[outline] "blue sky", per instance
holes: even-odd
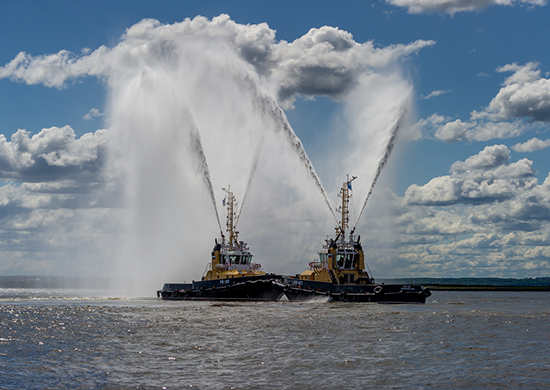
[[[123,210],[124,200],[113,200],[120,189],[101,195],[91,190],[110,180],[96,178],[114,160],[99,157],[116,125],[117,101],[124,90],[112,53],[126,43],[125,32],[145,18],[156,19],[159,26],[176,26],[187,18],[204,17],[207,23],[225,13],[237,33],[229,39],[219,30],[214,40],[230,39],[235,52],[268,82],[330,195],[334,197],[335,186],[354,165],[333,169],[334,160],[326,155],[344,144],[334,143],[339,134],[366,140],[363,150],[357,140],[357,152],[368,152],[368,132],[362,134],[358,120],[376,104],[387,98],[387,107],[408,94],[406,126],[374,195],[368,223],[360,225],[372,249],[371,269],[378,277],[425,276],[547,276],[550,269],[550,180],[544,185],[550,170],[548,123],[550,119],[550,53],[545,46],[550,37],[549,10],[546,0],[485,0],[472,7],[468,1],[383,0],[367,2],[236,2],[124,1],[68,2],[9,1],[0,3],[0,131],[6,138],[6,149],[2,149],[1,253],[0,274],[82,274],[118,262],[112,259],[95,268],[95,259],[120,256],[115,249],[105,250],[129,235],[127,227],[108,219]],[[267,253],[277,245],[251,235],[256,255],[264,255],[264,269],[297,273],[331,229],[330,215],[320,232],[294,240],[295,249],[282,263]],[[29,138],[51,127],[40,152],[30,152],[34,163],[26,162],[24,152],[11,135],[24,128]],[[336,47],[322,56],[305,42],[302,56],[294,50],[306,37],[349,45],[338,59]],[[271,39],[250,38],[244,47],[238,37],[259,32],[272,34]],[[258,216],[262,206],[252,185],[250,207]],[[111,54],[93,65],[92,56],[104,45]],[[242,231],[271,218],[266,215],[243,222]],[[246,50],[264,50],[265,58],[247,57]],[[84,67],[75,74],[68,62],[80,60]],[[184,35],[169,38],[176,40],[198,35],[191,27]],[[376,157],[367,169],[357,169],[365,178],[374,168]],[[321,85],[319,79],[334,77],[337,82]],[[56,67],[43,60],[54,57],[61,62]],[[15,61],[20,52],[28,53],[25,61]],[[359,205],[365,193],[356,193]],[[299,204],[277,205],[291,209]],[[310,29],[328,34],[312,35]],[[179,256],[176,248],[169,256]]]

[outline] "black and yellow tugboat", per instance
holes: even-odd
[[[235,213],[236,201],[233,193],[228,189],[222,189],[226,192],[227,222],[227,232],[230,239],[226,239],[222,232],[220,241],[216,240],[212,254],[211,261],[208,265],[205,274],[200,281],[194,281],[188,284],[165,283],[162,290],[157,291],[157,296],[165,300],[200,300],[255,301],[277,301],[284,293],[281,277],[273,274],[268,274],[261,269],[261,265],[252,262],[253,256],[245,242],[238,240],[238,233],[235,229],[236,225]]]
[[[356,177],[349,178],[344,182],[339,195],[342,199],[341,209],[337,210],[341,213],[341,220],[336,229],[336,239],[327,239],[316,261],[309,263],[309,269],[294,277],[284,277],[285,294],[291,302],[298,301],[305,301],[324,297],[332,300],[350,302],[416,303],[425,303],[426,298],[432,294],[420,285],[410,284],[390,284],[376,283],[371,274],[365,268],[364,253],[360,241],[360,236],[356,237],[352,230],[350,234],[346,234],[349,221],[349,203],[351,195],[351,183]]]

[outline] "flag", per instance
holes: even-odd
[[[348,185],[348,189],[351,190],[352,190],[351,182],[349,180],[347,183]]]
[[[224,199],[222,201],[222,205],[225,206],[226,202],[226,198],[224,196]]]

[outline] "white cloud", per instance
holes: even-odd
[[[464,172],[472,170],[482,170],[493,169],[508,164],[510,152],[505,145],[495,145],[487,147],[482,151],[476,155],[467,158],[464,162],[458,161],[451,165],[451,172],[455,173]]]
[[[104,115],[104,113],[101,113],[97,108],[93,108],[82,118],[85,120],[91,120],[96,117],[100,117]]]
[[[536,121],[546,122],[550,122],[550,79],[542,78],[537,64],[532,61],[524,65],[510,64],[501,67],[496,70],[499,72],[515,72],[505,80],[501,89],[489,104],[487,108],[481,112],[475,112],[471,115],[473,120],[487,118],[494,121],[501,121],[516,118],[531,118]]]
[[[446,191],[450,201],[446,203],[427,202],[421,205],[410,205],[408,195],[396,200],[396,211],[392,230],[394,234],[396,249],[378,257],[391,259],[393,268],[403,269],[408,276],[429,274],[436,277],[461,276],[487,276],[518,277],[533,276],[550,272],[550,176],[541,185],[533,181],[529,186],[517,187],[508,196],[497,201],[488,199],[483,202],[462,204],[453,202],[452,191]],[[479,184],[478,176],[495,177],[505,176],[517,178],[531,170],[529,161],[522,160],[513,168],[514,163],[506,163],[507,150],[496,144],[492,149],[486,150],[477,155],[465,160],[460,168],[471,168],[470,172],[461,172]],[[422,190],[428,199],[428,190],[439,190],[439,200],[445,193],[444,189],[456,174],[435,179],[441,186],[424,186]],[[498,173],[498,169],[510,169],[507,174]]]
[[[458,12],[476,11],[480,11],[491,5],[512,6],[518,5],[531,6],[545,6],[548,0],[386,0],[387,3],[395,6],[407,8],[408,12],[412,14],[436,12],[439,13],[447,13],[452,15]]]
[[[423,186],[413,185],[408,188],[404,198],[408,205],[449,205],[462,203],[469,204],[482,204],[509,199],[521,193],[534,187],[537,183],[531,160],[523,159],[510,164],[508,160],[509,151],[505,145],[496,145],[487,147],[478,154],[469,158],[463,162],[459,161],[454,163],[451,168],[451,176],[436,177]]]
[[[485,109],[472,112],[469,120],[465,121],[434,114],[430,117],[419,121],[416,126],[422,129],[423,134],[433,133],[434,137],[445,142],[474,141],[486,141],[497,138],[510,138],[519,136],[529,131],[543,127],[550,121],[550,80],[541,77],[537,64],[532,62],[522,66],[515,64],[509,64],[498,68],[497,72],[515,72],[504,81],[503,86]]]
[[[203,40],[231,46],[262,75],[275,82],[281,105],[290,107],[296,94],[308,96],[323,95],[338,99],[353,86],[358,76],[368,69],[384,68],[416,53],[424,47],[434,45],[434,41],[418,40],[409,44],[401,44],[378,48],[372,42],[356,43],[351,34],[338,28],[325,26],[318,29],[311,29],[308,33],[292,42],[275,41],[275,32],[266,23],[243,25],[234,22],[226,15],[221,15],[210,20],[200,16],[170,25],[164,25],[155,20],[147,19],[136,24],[128,29],[117,46],[110,48],[103,46],[93,51],[84,50],[80,56],[64,50],[54,54],[34,56],[21,52],[11,62],[0,68],[0,77],[30,84],[43,84],[50,87],[63,88],[69,82],[88,75],[115,80],[121,75],[153,64],[165,52],[177,45],[190,40]]]
[[[423,95],[420,97],[423,99],[430,99],[430,98],[439,96],[443,94],[446,94],[452,91],[448,90],[436,90],[434,91],[433,91],[429,94],[425,96]]]
[[[519,143],[512,146],[512,149],[517,152],[531,152],[539,150],[546,148],[550,146],[550,139],[545,140],[541,140],[535,137],[523,143]]]
[[[521,120],[517,120],[509,122],[476,121],[472,120],[464,122],[459,119],[453,121],[449,118],[437,116],[439,121],[434,125],[433,121],[420,122],[418,126],[423,126],[425,130],[429,128],[435,129],[434,136],[438,139],[445,142],[476,141],[486,141],[497,138],[510,138],[520,136],[526,132],[539,127],[539,125],[532,123],[527,123]]]
[[[22,129],[13,134],[9,143],[3,136],[0,140],[0,170],[3,180],[9,180],[0,187],[0,251],[4,260],[0,266],[0,272],[7,274],[26,274],[93,275],[98,276],[98,269],[107,269],[111,249],[117,247],[112,243],[120,232],[120,214],[116,183],[104,173],[107,131],[101,130],[76,138],[73,130],[68,126],[61,128],[48,128],[32,136]]]
[[[0,178],[21,181],[37,181],[60,180],[82,176],[83,180],[87,180],[91,178],[83,174],[97,175],[104,162],[107,140],[107,130],[99,130],[94,133],[88,133],[77,139],[73,129],[69,126],[55,127],[44,129],[31,137],[29,132],[25,130],[19,130],[11,136],[11,141],[7,141],[4,135],[0,135]]]

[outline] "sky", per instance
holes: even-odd
[[[396,143],[356,227],[367,249],[367,261],[375,277],[537,277],[550,275],[550,53],[546,48],[550,33],[548,0],[413,0],[268,2],[165,1],[70,2],[3,1],[0,7],[0,275],[128,276],[153,283],[199,278],[223,219],[223,209],[218,205],[221,223],[217,224],[212,204],[221,205],[222,188],[232,184],[244,207],[239,229],[266,271],[290,274],[300,272],[315,256],[335,222],[299,153],[302,145],[334,210],[337,206],[337,192],[347,174],[359,177],[353,184],[352,219],[357,218],[394,129],[398,129]],[[284,127],[285,115],[292,130]]]

